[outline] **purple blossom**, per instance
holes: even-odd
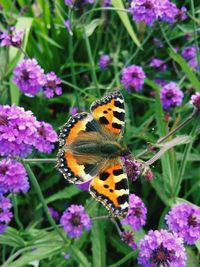
[[[160,70],[160,71],[164,71],[163,72],[167,70],[167,66],[163,60],[155,58],[153,58],[150,63],[150,66]]]
[[[68,7],[73,7],[73,4],[74,0],[65,0],[65,5],[70,6]]]
[[[9,198],[7,198],[0,194],[0,234],[4,233],[8,224],[11,220],[13,216],[12,212],[10,210],[12,206]]]
[[[183,21],[187,19],[187,15],[186,14],[187,10],[186,7],[181,7],[181,8],[178,13],[176,18],[178,19],[176,20]]]
[[[71,238],[78,237],[82,235],[83,230],[90,230],[91,226],[91,222],[90,218],[86,212],[85,211],[83,206],[81,205],[71,205],[63,214],[61,218],[60,222],[64,228],[64,230]]]
[[[134,240],[134,236],[133,232],[129,231],[125,231],[121,233],[121,240],[129,246],[134,250],[138,249],[137,248],[137,245]]]
[[[44,73],[44,70],[40,67],[35,59],[24,59],[15,67],[14,72],[13,80],[14,82],[19,88],[22,92],[31,97],[37,94],[42,88],[45,84],[46,80]]]
[[[37,136],[35,146],[40,152],[51,153],[54,147],[54,145],[53,143],[57,141],[58,137],[52,126],[48,123],[41,121],[40,123],[39,121],[39,126],[37,130]]]
[[[11,27],[9,31],[10,32],[0,32],[0,46],[10,46],[21,47],[23,31],[17,31],[15,27]]]
[[[168,110],[176,106],[180,106],[182,103],[182,102],[184,95],[182,91],[180,89],[176,83],[172,82],[169,83],[162,87],[160,94],[161,101],[164,109]]]
[[[55,73],[53,72],[49,72],[51,73],[46,74],[46,81],[43,88],[44,95],[48,98],[51,98],[55,96],[53,95],[61,95],[62,93],[62,89],[59,85],[61,84],[61,79],[57,77]]]
[[[191,245],[195,243],[196,241],[200,239],[200,208],[194,205],[191,205],[187,203],[182,203],[176,205],[172,207],[171,211],[167,214],[165,218],[167,222],[169,229],[174,232],[180,237],[182,237],[185,242]]]
[[[64,25],[70,34],[71,32],[72,34],[71,25],[71,21],[69,19],[64,21]]]
[[[0,161],[0,193],[17,193],[21,192],[25,193],[27,192],[29,188],[29,184],[27,174],[22,164],[16,161],[9,159],[4,159]]]
[[[156,83],[161,86],[163,86],[167,84],[167,82],[161,79],[157,78],[153,81]]]
[[[60,219],[59,218],[59,214],[54,208],[50,207],[48,207],[48,210],[52,217],[56,220]]]
[[[82,190],[87,191],[89,190],[90,184],[91,181],[87,181],[87,182],[80,184],[75,185]]]
[[[121,157],[121,158],[123,162],[125,167],[126,173],[129,179],[131,179],[133,181],[137,180],[141,173],[141,164],[132,157],[132,155],[127,155],[129,156]]]
[[[0,156],[18,156],[25,157],[32,152],[32,147],[35,143],[36,139],[36,135],[39,124],[31,111],[25,111],[24,108],[18,107],[14,105],[12,106],[4,105],[6,106],[0,106]]]
[[[110,63],[110,59],[109,55],[103,54],[105,55],[101,55],[99,59],[99,63],[98,63],[100,68],[103,70],[107,68],[108,64]]]
[[[128,215],[123,219],[121,221],[122,224],[126,224],[130,225],[133,229],[135,231],[139,231],[144,224],[145,226],[146,220],[146,218],[147,210],[144,204],[140,198],[134,194],[130,194],[129,197],[129,208]]]
[[[137,22],[141,22],[142,21],[146,23],[148,25],[152,25],[157,19],[158,18],[155,7],[156,5],[156,1],[158,0],[133,0],[131,3],[130,11],[133,15],[133,19]]]
[[[161,20],[166,22],[171,23],[173,24],[176,20],[177,17],[179,13],[179,10],[176,5],[168,0],[162,0],[160,3],[158,0],[157,5],[157,13]]]
[[[129,92],[136,91],[137,92],[142,90],[143,84],[144,84],[145,74],[143,70],[140,66],[132,65],[129,66],[124,68],[123,67],[122,73],[122,77],[121,82],[125,88],[126,90],[131,91]]]
[[[71,107],[69,111],[69,113],[72,117],[73,116],[79,112],[78,107]],[[80,108],[80,112],[83,112],[84,110],[84,108]]]
[[[194,106],[199,110],[200,110],[200,93],[198,92],[192,95],[189,103]]]
[[[166,230],[161,229],[160,231],[156,230],[155,231],[151,230],[148,233],[140,242],[139,248],[140,250],[138,259],[138,263],[145,267],[169,266],[178,267],[182,267],[186,266],[186,254],[182,238],[179,238],[176,233],[171,233]]]
[[[102,6],[105,7],[110,7],[112,5],[111,0],[103,0]]]
[[[191,46],[184,48],[182,52],[182,56],[187,60],[189,65],[193,68],[196,68],[198,65],[196,57],[196,47],[194,46]]]

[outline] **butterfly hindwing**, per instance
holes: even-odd
[[[112,93],[99,100],[95,101],[91,106],[91,112],[94,118],[104,127],[108,130],[115,135],[119,135],[123,132],[125,121],[125,114],[124,99],[122,95],[119,91],[116,91]]]
[[[57,168],[64,176],[69,182],[74,183],[83,183],[89,180],[98,173],[100,167],[103,163],[101,158],[97,155],[78,154],[75,149],[77,143],[84,142],[86,145],[99,139],[99,134],[98,123],[94,119],[91,114],[85,112],[83,113],[79,113],[71,117],[66,124],[62,127],[59,138],[60,150],[59,148],[58,157]]]
[[[101,170],[101,171],[91,182],[90,187],[90,191],[91,195],[105,206],[113,216],[120,217],[125,217],[128,211],[128,206],[129,206],[128,202],[129,196],[128,181],[127,176],[123,169],[120,160],[113,163],[113,164]]]

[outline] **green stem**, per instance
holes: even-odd
[[[90,44],[89,39],[87,35],[86,30],[87,29],[83,28],[84,32],[84,34],[86,45],[88,56],[90,63],[90,67],[92,79],[94,83],[97,90],[97,96],[100,97],[101,97],[101,96],[98,84],[97,76],[96,75],[95,66],[93,58]]]
[[[162,34],[166,42],[170,48],[174,51],[174,48],[171,44],[162,26],[160,25],[162,24],[159,24]]]
[[[12,194],[12,201],[14,209],[14,214],[15,220],[20,229],[21,230],[25,229],[24,228],[23,225],[20,220],[19,217],[18,211],[17,198],[15,194]]]
[[[42,163],[56,163],[57,161],[57,159],[55,158],[48,158],[44,159],[34,158],[29,158],[31,159],[28,158],[26,159],[21,160],[25,163],[34,163],[32,164],[37,163],[35,164]]]
[[[197,29],[195,20],[193,19],[193,27],[194,39],[196,48],[196,52],[197,56],[198,66],[200,65],[200,57],[198,43]],[[194,18],[195,18],[195,14],[194,1],[192,0],[190,0],[190,4],[193,18]]]
[[[63,239],[64,243],[68,243],[68,239],[66,237],[56,224],[54,220],[50,214],[48,210],[48,208],[41,190],[37,180],[33,172],[28,164],[24,163],[24,166],[28,174],[32,184],[38,196],[38,197],[42,204],[48,220],[49,222],[61,238]]]
[[[184,173],[186,168],[187,160],[189,156],[193,143],[194,142],[190,142],[190,143],[186,145],[183,155],[183,158],[180,166],[178,180],[177,178],[177,183],[175,189],[175,194],[178,195],[182,181]],[[198,128],[200,120],[200,116],[199,115],[195,123],[192,130],[190,134],[191,137],[194,138],[198,130]]]

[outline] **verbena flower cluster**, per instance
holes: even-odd
[[[199,110],[200,110],[200,94],[198,91],[196,94],[192,95],[189,103],[195,107]]]
[[[131,181],[133,181],[137,180],[141,173],[141,165],[137,160],[133,159],[131,155],[129,155],[125,157],[121,157],[122,160],[124,164],[127,176]]]
[[[163,60],[157,58],[153,58],[150,63],[150,66],[154,68],[164,72],[165,71],[167,70],[167,66]]]
[[[161,101],[164,109],[169,110],[169,109],[174,107],[179,106],[183,103],[182,102],[184,95],[182,91],[180,89],[176,83],[172,82],[170,82],[162,87],[160,94]]]
[[[157,20],[166,21],[164,22],[172,23],[176,22],[178,20],[184,20],[187,18],[186,13],[186,9],[187,8],[183,7],[179,10],[176,5],[169,0],[132,0],[131,4],[130,11],[133,15],[133,19],[137,22],[143,22],[147,24],[147,25],[151,25]]]
[[[71,205],[63,214],[60,220],[60,222],[63,227],[65,232],[67,233],[69,237],[73,238],[81,236],[83,230],[90,230],[91,226],[91,221],[89,216],[84,209],[85,208],[81,205]]]
[[[11,220],[13,216],[12,212],[10,210],[12,206],[9,198],[5,197],[4,196],[0,194],[0,234],[4,233],[8,224]]]
[[[1,31],[0,29],[0,46],[10,46],[19,47],[17,48],[21,47],[22,41],[23,31],[17,31],[15,27],[10,27],[9,31],[8,32],[6,31]]]
[[[145,74],[142,68],[142,67],[135,65],[130,65],[130,66],[123,68],[122,73],[121,83],[123,84],[124,88],[130,92],[136,92],[141,91],[144,84]]]
[[[107,68],[108,64],[110,63],[110,59],[109,55],[103,54],[105,55],[101,55],[99,59],[99,63],[98,63],[100,68],[103,70]]]
[[[191,46],[184,48],[182,52],[182,55],[185,60],[186,58],[186,60],[188,63],[192,68],[196,68],[198,65],[196,55],[197,57],[197,53],[196,48],[195,46]]]
[[[146,222],[146,218],[147,210],[143,202],[139,197],[134,194],[130,194],[129,197],[129,206],[128,215],[123,219],[121,221],[122,224],[126,224],[131,226],[134,231],[138,231],[140,230],[142,226],[144,226]]]
[[[3,105],[5,106],[0,106],[0,156],[16,156],[25,157],[31,153],[33,148],[37,149],[41,152],[50,153],[54,147],[53,143],[57,141],[57,135],[51,125],[47,123],[38,121],[31,111],[25,111],[22,107]]]
[[[176,233],[171,233],[166,230],[161,229],[160,231],[156,230],[155,231],[151,230],[148,233],[140,242],[139,247],[140,252],[138,258],[138,263],[145,267],[169,266],[178,267],[182,267],[186,266],[186,254],[185,249],[183,243],[183,239],[179,237]]]
[[[191,245],[195,243],[198,240],[200,240],[200,208],[194,205],[191,205],[186,203],[182,203],[174,206],[169,213],[165,216],[169,229],[174,232],[180,237],[182,237],[185,242]]]
[[[137,245],[134,240],[134,236],[133,232],[129,231],[123,231],[121,234],[121,240],[129,246],[134,250],[138,249],[137,248]]]
[[[32,97],[38,93],[39,91],[43,90],[45,97],[50,98],[54,97],[56,95],[61,95],[62,93],[62,88],[60,87],[61,81],[56,75],[53,71],[45,75],[43,70],[36,60],[37,59],[23,59],[15,68],[13,74],[13,80],[14,82],[25,95]]]

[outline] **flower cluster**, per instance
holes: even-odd
[[[186,9],[187,8],[183,7],[179,10],[176,5],[169,0],[132,0],[131,4],[130,11],[133,15],[133,19],[137,22],[141,22],[142,21],[146,23],[148,25],[152,25],[155,21],[159,19],[166,22],[173,23],[177,21],[178,20],[185,20],[186,18]]]
[[[0,106],[0,156],[18,156],[25,157],[31,153],[33,148],[34,147],[42,152],[50,153],[54,147],[53,143],[57,141],[57,135],[53,129],[52,126],[46,123],[38,121],[31,111],[26,111],[22,108],[14,105],[12,106],[5,105],[7,106]]]
[[[145,226],[146,220],[146,218],[147,210],[144,204],[140,198],[134,194],[130,194],[129,197],[129,208],[128,215],[120,222],[123,224],[127,224],[131,226],[134,231],[139,231],[144,224]]]
[[[129,246],[134,250],[138,249],[137,248],[137,245],[134,240],[134,236],[133,232],[129,231],[123,231],[121,234],[121,240]]]
[[[57,221],[59,218],[59,214],[54,208],[50,207],[48,207],[48,210],[50,214],[52,217],[53,218]]]
[[[188,64],[193,68],[196,68],[198,65],[196,57],[197,51],[196,52],[196,47],[194,46],[190,46],[185,48],[184,48],[182,52],[182,54],[183,58],[187,60]]]
[[[167,70],[167,66],[163,60],[155,58],[153,58],[150,63],[150,66],[156,69],[160,69],[159,70],[164,72],[165,71]]]
[[[156,230],[155,231],[151,230],[148,233],[140,242],[139,248],[140,250],[138,259],[138,263],[145,267],[146,266],[156,267],[157,266],[167,266],[180,267],[184,267],[186,263],[186,254],[182,238],[178,237],[177,233],[171,233],[166,230],[161,229],[160,231]]]
[[[182,103],[182,102],[184,95],[182,91],[180,89],[176,83],[172,82],[170,82],[162,87],[160,94],[161,101],[164,109],[168,110],[176,106],[180,106]]]
[[[65,232],[72,238],[81,236],[83,230],[90,230],[91,226],[91,222],[90,218],[84,209],[85,208],[81,205],[71,205],[63,214],[60,220],[61,225],[63,226]]]
[[[22,164],[16,161],[9,159],[4,159],[0,161],[0,193],[17,193],[21,192],[25,193],[27,192],[29,188],[29,184],[27,175],[25,170]]]
[[[105,7],[110,7],[111,5],[111,0],[103,0],[102,3],[103,1],[102,6]]]
[[[137,180],[141,173],[141,164],[139,162],[132,158],[132,155],[127,155],[129,156],[121,157],[121,158],[123,162],[125,167],[126,173],[129,179],[131,179],[133,181]]]
[[[23,31],[17,31],[15,27],[11,27],[9,31],[8,32],[4,32],[0,30],[0,46],[8,46],[21,47]]]
[[[185,242],[191,245],[195,243],[198,240],[200,240],[200,208],[194,205],[191,205],[186,203],[182,203],[174,206],[169,213],[165,216],[169,229],[174,232],[180,237],[182,237]]]
[[[140,66],[132,65],[129,66],[124,68],[123,67],[122,73],[122,77],[121,82],[125,88],[126,90],[131,91],[129,92],[136,91],[137,92],[142,90],[143,84],[144,84],[145,74],[143,70]]]
[[[196,94],[192,95],[189,103],[194,106],[199,110],[200,110],[200,93],[197,92]]]
[[[7,198],[0,194],[0,234],[4,233],[8,224],[11,220],[13,215],[11,211],[10,210],[12,206],[10,201],[9,198]]]
[[[99,63],[98,63],[100,68],[103,70],[107,68],[108,64],[110,63],[110,59],[109,55],[103,54],[105,55],[101,55],[99,59]]]
[[[46,98],[51,98],[55,95],[59,95],[62,94],[62,89],[59,85],[61,84],[61,80],[58,78],[54,72],[51,72],[45,75],[44,71],[35,59],[23,59],[15,68],[13,74],[13,80],[14,82],[24,94],[31,97],[35,95],[41,90],[43,89],[44,94]]]

